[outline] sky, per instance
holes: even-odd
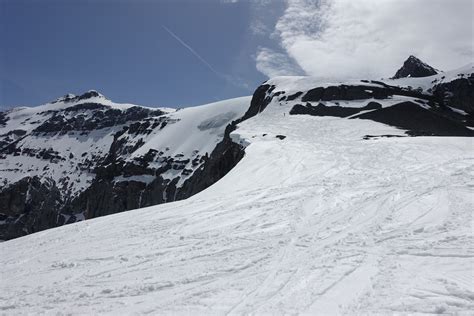
[[[200,0],[0,0],[0,107],[31,106],[42,104],[68,93],[80,94],[93,88],[116,102],[126,102],[150,106],[187,107],[250,94],[260,83],[271,77],[283,75],[308,75],[342,80],[348,78],[378,78],[392,76],[407,57],[413,54],[436,68],[447,70],[462,66],[473,61],[473,1],[467,0]]]

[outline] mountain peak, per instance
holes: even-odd
[[[69,93],[59,98],[52,102],[50,103],[67,102],[76,102],[82,100],[84,100],[97,97],[100,98],[105,98],[105,96],[95,90],[88,90],[88,91],[78,96],[77,96],[73,94]]]
[[[434,75],[438,73],[435,69],[422,61],[414,55],[410,55],[403,65],[396,73],[393,78],[394,79],[404,78],[409,77],[425,77]]]
[[[59,98],[52,102],[50,103],[64,102],[68,102],[76,98],[77,96],[73,94],[69,93]]]
[[[90,98],[99,97],[103,97],[105,96],[101,94],[95,90],[90,90],[86,92],[78,97],[78,100],[88,99]]]

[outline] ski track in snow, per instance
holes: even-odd
[[[233,136],[250,144],[243,159],[228,175],[206,190],[186,200],[122,213],[52,229],[0,244],[0,314],[30,314],[212,314],[221,315],[266,314],[357,315],[376,314],[450,314],[471,315],[474,308],[473,210],[474,160],[472,138],[434,137],[362,139],[364,135],[403,134],[398,130],[372,121],[283,115],[289,109],[272,103],[263,113],[240,124]],[[284,140],[275,139],[276,134],[286,135]]]

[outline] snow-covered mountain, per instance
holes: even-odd
[[[6,314],[46,313],[109,314],[309,314],[313,315],[360,314],[470,314],[474,307],[472,231],[474,166],[473,136],[473,65],[450,72],[444,72],[428,77],[327,83],[311,77],[278,77],[261,84],[253,96],[176,112],[150,115],[153,120],[180,118],[174,125],[178,130],[209,131],[210,126],[216,131],[192,141],[171,131],[166,138],[158,138],[160,131],[153,131],[143,139],[142,149],[117,151],[126,163],[154,148],[169,147],[170,156],[193,153],[196,143],[211,152],[207,161],[217,161],[192,170],[219,170],[223,162],[230,171],[208,188],[184,200],[79,222],[0,243],[1,309]],[[121,173],[111,173],[116,182],[133,176],[120,167]],[[126,131],[129,146],[134,147],[131,123]],[[202,144],[210,135],[215,138],[208,146]],[[231,149],[233,159],[221,159]],[[124,135],[112,136],[111,144]]]
[[[243,154],[235,145],[218,147],[227,154],[212,152],[223,141],[225,128],[234,119],[241,117],[247,109],[250,99],[245,97],[181,110],[149,108],[128,104],[116,104],[94,90],[79,96],[67,95],[53,102],[33,108],[16,108],[0,114],[0,223],[0,239],[10,239],[41,230],[94,217],[185,198],[212,184],[233,167]],[[211,171],[207,166],[221,163]]]
[[[433,136],[472,136],[474,127],[474,66],[471,64],[455,70],[421,78],[409,78],[353,81],[336,83],[321,82],[318,78],[296,77],[282,77],[271,79],[259,88],[261,93],[266,93],[267,103],[275,97],[286,105],[291,105],[290,114],[304,114],[316,116],[334,116],[339,117],[367,119],[393,126],[406,130],[406,134],[414,136],[418,135]]]

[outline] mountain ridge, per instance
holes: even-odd
[[[142,107],[130,104],[116,104],[96,92],[90,91],[80,96],[68,96],[35,108],[18,108],[2,113],[4,124],[0,125],[0,181],[5,184],[0,193],[0,239],[8,239],[44,229],[83,219],[184,198],[203,187],[197,180],[194,188],[187,188],[186,181],[209,160],[213,149],[221,141],[226,125],[246,110],[246,98],[215,103],[204,107],[184,109],[179,111]],[[200,181],[217,181],[221,171],[217,170]],[[29,190],[42,192],[32,200],[27,200]],[[41,207],[45,205],[56,206],[46,211]],[[29,174],[26,178],[21,169],[27,169]],[[60,197],[50,193],[60,191]],[[49,186],[42,185],[44,179]],[[230,156],[222,159],[234,159]]]
[[[474,127],[473,64],[458,69],[426,77],[373,80],[358,80],[328,83],[309,77],[278,77],[270,79],[257,88],[253,96],[214,103],[200,107],[178,110],[114,103],[95,90],[90,90],[79,96],[69,94],[54,101],[34,108],[18,108],[0,113],[0,180],[3,184],[0,194],[0,239],[8,239],[56,226],[123,211],[187,198],[215,183],[234,167],[244,156],[245,144],[236,143],[230,136],[242,122],[262,112],[272,101],[277,100],[285,105],[293,104],[288,115],[333,116],[352,119],[369,119],[405,130],[408,136],[472,136]],[[28,192],[32,190],[38,192],[32,200]],[[367,138],[382,137],[367,134]],[[28,175],[24,176],[22,170],[28,170]]]

